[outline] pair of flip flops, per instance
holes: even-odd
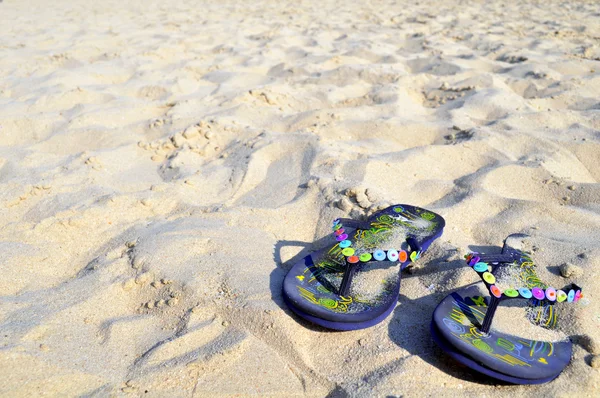
[[[441,236],[445,225],[444,219],[436,213],[421,208],[403,204],[389,207],[374,214],[365,222],[346,219],[334,220],[332,229],[336,244],[330,247],[313,252],[294,265],[285,278],[283,286],[283,297],[290,309],[299,316],[317,325],[336,330],[354,330],[370,327],[384,320],[395,308],[400,291],[401,271],[411,262],[416,261],[435,239]],[[489,297],[484,297],[472,287],[450,294],[435,309],[430,327],[435,342],[453,358],[472,369],[497,379],[516,384],[535,384],[547,382],[557,377],[570,361],[571,345],[569,341],[552,343],[525,339],[490,329],[497,305],[511,299],[524,299],[545,313],[544,321],[553,323],[552,306],[558,302],[576,302],[582,297],[580,288],[574,285],[558,290],[548,287],[536,278],[530,256],[514,244],[522,235],[513,235],[506,239],[502,254],[490,255],[474,253],[467,256],[467,263],[478,273],[489,292]],[[497,271],[504,267],[522,267],[523,286],[501,290],[495,283]]]

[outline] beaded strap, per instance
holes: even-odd
[[[376,249],[373,253],[363,253],[357,256],[350,240],[347,235],[340,219],[333,220],[332,229],[335,237],[338,242],[338,246],[342,249],[342,253],[345,257],[346,267],[342,281],[339,290],[339,296],[345,296],[348,294],[353,277],[359,262],[366,263],[376,261],[378,262],[387,260],[391,262],[397,261],[404,263],[409,259],[414,262],[419,258],[422,252],[418,244],[414,238],[408,238],[407,241],[412,248],[419,247],[419,250],[411,250],[410,255],[406,250],[398,250],[393,249],[387,250]]]
[[[340,219],[333,220],[332,230],[340,248],[342,249],[342,253],[345,257],[347,262],[353,264],[353,263],[375,261],[384,261],[384,260],[405,262],[410,258],[411,261],[416,261],[421,255],[421,250],[413,250],[409,253],[403,249],[397,250],[393,249],[387,250],[376,249],[373,253],[363,253],[358,256],[355,255],[355,249],[352,248],[352,242],[348,238]],[[411,239],[412,238],[408,238],[407,241]]]
[[[574,284],[569,285],[565,290],[549,287],[544,289],[537,287],[530,289],[526,287],[522,287],[517,289],[506,289],[502,292],[496,285],[496,279],[491,271],[491,267],[487,262],[481,261],[481,257],[476,253],[471,253],[464,257],[467,263],[480,277],[488,289],[492,296],[500,300],[518,298],[529,299],[533,298],[545,303],[563,302],[576,303],[583,297],[580,287]]]

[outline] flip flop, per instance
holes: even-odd
[[[492,329],[491,325],[498,305],[504,301],[516,299],[529,300],[534,309],[542,309],[537,312],[533,310],[530,320],[537,324],[548,326],[556,322],[556,313],[552,310],[556,303],[576,303],[583,297],[580,286],[572,284],[560,290],[544,285],[535,275],[534,264],[529,254],[515,247],[512,243],[527,235],[511,235],[505,241],[502,253],[494,255],[473,253],[466,256],[467,263],[480,277],[489,292],[489,297],[483,297],[476,285],[448,295],[435,309],[431,325],[431,332],[434,340],[446,353],[459,362],[474,370],[496,379],[515,384],[541,384],[555,379],[569,363],[571,358],[572,345],[570,341],[549,342],[526,339]],[[501,290],[496,284],[496,271],[504,266],[518,267],[523,286]],[[547,314],[543,318],[540,314]]]
[[[405,268],[409,263],[418,259],[434,240],[441,236],[445,222],[441,216],[424,209],[408,205],[394,205],[375,213],[364,222],[347,219],[335,219],[332,227],[336,241],[335,246],[313,252],[294,265],[285,278],[283,285],[283,296],[290,309],[301,317],[323,327],[339,330],[353,330],[365,328],[383,321],[393,310],[398,300],[400,285],[400,270]],[[389,265],[400,263],[400,269],[396,270]]]

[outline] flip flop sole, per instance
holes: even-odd
[[[377,297],[368,301],[350,297],[342,297],[336,294],[334,286],[328,285],[327,279],[322,277],[324,267],[315,265],[316,259],[322,258],[329,249],[326,248],[310,254],[293,266],[284,280],[283,289],[283,296],[288,306],[299,316],[313,323],[329,328],[339,330],[354,330],[368,327],[380,322],[392,312],[397,302],[400,288],[400,272],[396,280],[390,280],[380,287],[381,291]],[[406,205],[395,205],[373,215],[368,221],[374,224],[380,221],[389,221],[391,217],[404,215],[415,218],[411,221],[420,227],[431,227],[425,234],[417,228],[411,229],[407,226],[407,233],[421,232],[417,239],[422,251],[426,250],[434,240],[441,236],[445,224],[443,218],[436,214],[426,210]],[[400,264],[400,269],[406,267],[410,261]]]
[[[386,319],[395,308],[398,295],[396,295],[396,300],[393,301],[387,310],[380,315],[367,321],[359,322],[339,322],[329,321],[321,318],[315,317],[297,308],[290,301],[284,294],[284,300],[288,306],[296,315],[317,325],[330,329],[344,331],[357,330],[367,328],[375,325]]]
[[[431,328],[432,334],[437,344],[454,359],[474,370],[500,380],[516,384],[539,384],[547,382],[557,377],[570,361],[572,345],[569,341],[553,342],[545,342],[526,339],[493,330],[487,336],[478,331],[487,308],[487,299],[477,294],[475,289],[469,288],[462,291],[450,294],[435,308]]]

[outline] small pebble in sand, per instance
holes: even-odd
[[[572,191],[576,190],[576,186],[572,185],[571,185],[567,187],[569,188],[568,189]]]
[[[380,198],[376,191],[371,188],[368,188],[365,192],[366,195],[369,201],[373,203],[376,203]]]
[[[600,355],[595,355],[591,358],[590,362],[590,366],[593,368],[600,368]]]
[[[179,299],[177,297],[173,297],[175,298],[172,298],[167,301],[167,305],[172,307],[177,305],[179,303]]]
[[[136,246],[137,242],[136,240],[134,240],[126,242],[126,246],[129,248],[132,248]]]
[[[178,133],[171,137],[171,140],[174,146],[177,148],[181,147],[185,143],[185,139],[181,133]]]
[[[135,283],[140,285],[144,285],[148,283],[152,278],[152,274],[148,272],[146,272],[140,275],[135,279]]]
[[[161,156],[157,155],[153,155],[151,158],[152,161],[156,161],[157,162],[162,160],[164,158]]]
[[[155,281],[151,283],[151,286],[155,288],[159,288],[161,285],[161,284],[162,283]]]
[[[227,327],[229,324],[229,322],[225,320],[225,321],[222,322],[222,326]]]
[[[163,278],[162,280],[161,278],[161,282],[166,285],[174,283],[173,282],[172,280]]]
[[[39,348],[41,349],[39,350],[45,351],[49,351],[49,347],[45,344],[40,344]]]
[[[184,130],[183,135],[184,138],[189,139],[199,135],[199,127],[196,125],[192,125],[194,126],[190,126]]]
[[[164,306],[165,304],[165,300],[163,299],[156,301],[156,307],[160,307],[159,308]]]
[[[124,290],[127,291],[131,290],[135,285],[135,279],[131,278],[124,282],[123,287]]]
[[[366,193],[364,192],[360,192],[356,195],[356,199],[360,207],[364,209],[368,209],[371,205],[371,203],[367,197]]]
[[[193,186],[194,184],[192,180],[187,179],[187,180],[184,181],[184,183],[188,185]]]
[[[348,197],[355,197],[358,192],[359,190],[360,192],[360,188],[354,187],[352,188],[350,188],[345,191],[345,195]]]
[[[146,307],[149,309],[153,309],[155,307],[155,303],[152,301],[150,301],[146,303]]]
[[[211,131],[207,131],[204,135],[205,138],[210,140],[210,139],[214,137],[214,133]]]
[[[138,390],[134,387],[129,387],[129,386],[121,389],[122,392],[127,393],[134,393]]]
[[[366,343],[366,339],[360,339],[358,342],[360,346],[364,346]]]
[[[568,278],[574,278],[580,276],[583,272],[583,270],[579,267],[570,263],[563,263],[560,267],[560,272],[563,277]]]
[[[349,212],[352,208],[353,207],[352,204],[348,198],[345,197],[341,199],[336,204],[338,208],[345,212]]]

